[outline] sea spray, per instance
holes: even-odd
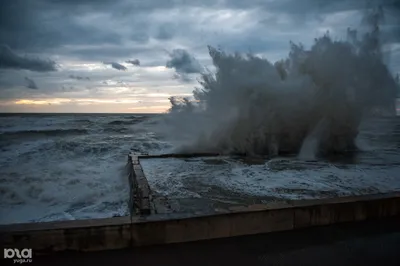
[[[359,39],[357,30],[347,29],[347,40],[333,40],[328,33],[317,39],[309,50],[292,42],[288,58],[274,63],[251,54],[243,55],[238,53],[230,54],[210,46],[209,53],[216,69],[215,73],[209,72],[201,74],[200,87],[194,90],[193,95],[195,100],[170,98],[172,106],[166,118],[162,132],[181,142],[178,152],[217,152],[225,154],[267,155],[272,157],[284,154],[298,154],[310,157],[344,152],[356,149],[355,141],[361,120],[372,111],[377,109],[384,110],[391,115],[395,115],[395,103],[397,84],[383,61],[379,25],[383,17],[382,8],[366,14],[364,22],[369,30]]]

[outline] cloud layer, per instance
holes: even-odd
[[[112,68],[123,71],[127,70],[128,69],[124,66],[116,62],[104,62],[105,65],[111,65],[112,67]]]
[[[170,0],[136,1],[122,0],[39,0],[35,1],[13,0],[2,0],[0,14],[0,111],[9,111],[48,108],[43,110],[74,110],[89,111],[97,108],[122,112],[168,109],[167,96],[190,94],[196,84],[195,80],[199,73],[212,66],[206,46],[220,47],[229,52],[251,53],[276,61],[287,56],[290,41],[310,46],[315,38],[329,30],[332,37],[343,38],[348,27],[359,27],[363,10],[366,6],[365,1],[353,0],[324,1],[316,0],[217,1],[205,0],[182,1]],[[400,72],[400,6],[396,0],[369,0],[369,6],[383,5],[385,12],[385,24],[383,28],[387,62],[394,73]],[[25,77],[40,85],[33,90],[27,90],[28,82]],[[52,101],[52,106],[33,104],[39,101]],[[130,99],[131,103],[113,104],[120,99]],[[98,99],[93,102],[86,99]]]
[[[56,62],[49,60],[44,60],[39,58],[24,56],[19,55],[13,52],[8,46],[3,44],[4,45],[0,45],[0,68],[5,69],[21,69],[41,72],[56,71]]]
[[[174,49],[170,54],[169,52],[170,59],[167,61],[166,66],[168,68],[172,68],[176,70],[176,72],[180,73],[189,74],[201,73],[202,69],[202,67],[196,59],[185,50],[183,49]]]
[[[137,66],[140,66],[140,61],[137,59],[133,59],[135,60],[128,60],[124,62]]]

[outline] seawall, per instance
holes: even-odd
[[[216,209],[210,212],[155,214],[151,191],[140,164],[140,159],[147,155],[130,154],[128,158],[129,176],[131,190],[130,201],[131,215],[126,217],[120,217],[101,219],[81,220],[7,225],[0,226],[0,240],[3,247],[16,248],[32,248],[36,254],[58,251],[74,250],[79,251],[93,251],[115,249],[160,244],[176,243],[266,233],[280,231],[288,231],[303,228],[341,223],[372,220],[400,216],[400,193],[393,193],[314,200],[305,200],[286,202],[279,202],[221,209]]]

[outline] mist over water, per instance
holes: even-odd
[[[288,57],[274,63],[251,54],[229,54],[209,46],[209,53],[216,71],[201,74],[200,87],[193,91],[194,100],[170,98],[172,106],[160,130],[172,140],[181,140],[177,152],[215,152],[225,154],[243,154],[251,156],[276,156],[286,154],[295,154],[305,158],[310,158],[357,150],[356,140],[361,122],[375,112],[389,116],[396,116],[395,99],[398,85],[383,59],[379,25],[383,22],[383,9],[376,9],[367,11],[363,22],[363,33],[352,29],[347,29],[347,39],[337,40],[328,33],[316,39],[311,48],[307,49],[300,44],[291,43],[291,47]]]

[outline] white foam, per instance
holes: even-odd
[[[17,132],[22,129],[33,130],[41,129],[51,120],[57,125],[72,128],[81,128],[82,123],[90,129],[88,134],[76,136],[70,136],[66,135],[53,137],[40,136],[36,138],[13,138],[11,142],[1,139],[0,144],[0,224],[62,220],[97,218],[128,215],[129,188],[127,175],[125,168],[128,154],[132,148],[139,152],[145,152],[166,151],[171,145],[166,142],[156,139],[155,135],[142,126],[118,125],[109,125],[109,121],[131,119],[123,116],[58,116],[54,118],[49,117],[1,117],[0,121],[7,121],[2,125]],[[110,129],[128,129],[126,134],[112,131],[103,132]],[[77,119],[79,124],[74,124]]]
[[[95,136],[91,136],[92,142],[84,139],[84,137],[74,138],[80,145],[71,151],[64,149],[62,145],[55,145],[60,140],[52,139],[29,140],[3,145],[0,158],[0,224],[40,221],[63,220],[108,217],[127,214],[128,210],[127,204],[129,195],[127,178],[123,172],[130,143],[121,144],[121,146],[111,149],[115,143],[109,143],[109,152],[99,153],[94,150],[90,153],[89,145],[94,143]],[[83,154],[76,154],[81,145],[85,149],[85,142],[88,146]],[[71,140],[65,142],[70,144]]]
[[[37,221],[109,217],[115,215],[123,215],[127,214],[128,180],[122,177],[121,172],[124,166],[123,157],[119,160],[87,159],[82,158],[70,159],[63,161],[42,158],[45,160],[32,160],[19,165],[11,164],[7,167],[2,169],[2,189],[8,192],[2,195],[2,201],[0,207],[0,224]]]
[[[206,163],[201,159],[186,160],[169,158],[167,159],[146,159],[142,160],[144,171],[151,187],[157,192],[165,196],[174,198],[207,197],[207,192],[200,189],[214,186],[251,196],[272,197],[290,199],[297,199],[331,197],[395,191],[400,191],[400,177],[396,174],[400,170],[399,166],[376,167],[355,165],[335,165],[327,163],[310,163],[285,159],[279,159],[260,165],[247,165],[231,159],[225,158],[225,164],[211,165]]]

